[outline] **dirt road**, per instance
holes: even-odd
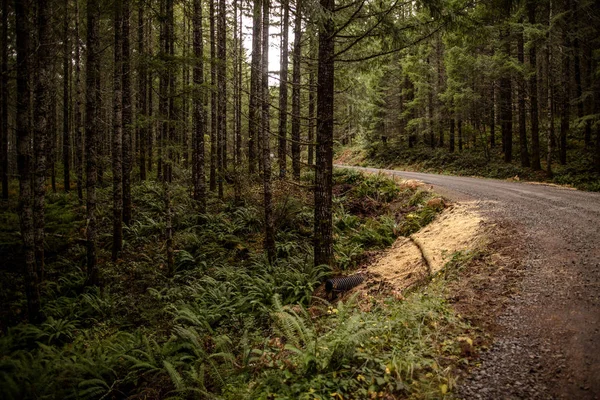
[[[511,297],[505,310],[499,319],[500,331],[490,350],[481,356],[481,364],[459,387],[457,396],[467,399],[553,399],[600,399],[600,193],[591,193],[543,185],[484,179],[384,170],[407,179],[416,179],[433,186],[435,191],[454,200],[476,200],[482,213],[493,221],[506,221],[516,227],[520,237],[515,238],[522,246],[521,262],[525,272],[518,286],[518,294]],[[371,173],[379,170],[368,168]]]

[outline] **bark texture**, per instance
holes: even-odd
[[[332,17],[335,7],[335,0],[320,0],[321,7],[327,13],[319,30],[317,101],[316,160],[314,199],[314,261],[315,265],[324,264],[334,266],[332,215],[332,174],[333,152],[334,108],[334,39],[335,25]]]
[[[17,71],[16,126],[17,150],[17,165],[19,176],[19,217],[25,262],[24,266],[25,288],[28,305],[28,316],[30,321],[35,322],[39,320],[40,301],[39,282],[35,261],[33,206],[32,202],[33,196],[32,190],[33,162],[31,126],[30,116],[31,86],[30,73],[31,75],[30,60],[31,45],[30,34],[31,29],[28,12],[32,8],[29,0],[15,0],[16,31]]]
[[[279,102],[278,156],[279,172],[279,178],[286,178],[287,156],[287,126],[288,104],[288,54],[289,10],[289,0],[283,0],[281,4],[283,16],[282,25],[281,50],[280,67]]]
[[[86,74],[86,129],[85,142],[86,164],[86,198],[87,218],[86,225],[87,253],[87,285],[99,285],[99,273],[97,261],[96,192],[98,177],[98,161],[97,154],[99,142],[98,137],[99,111],[97,100],[99,96],[99,62],[98,58],[99,52],[99,13],[97,1],[87,0],[87,17]]]
[[[301,106],[300,102],[301,88],[301,67],[302,37],[302,5],[301,0],[296,0],[296,13],[294,23],[294,37],[293,60],[293,74],[292,81],[293,85],[292,92],[292,125],[291,129],[292,145],[292,168],[294,179],[299,180],[301,171],[300,156],[300,146]]]

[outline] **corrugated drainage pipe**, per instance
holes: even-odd
[[[334,298],[336,297],[337,293],[349,291],[351,289],[357,286],[365,280],[365,276],[361,274],[354,275],[345,277],[328,279],[325,286],[326,292]]]

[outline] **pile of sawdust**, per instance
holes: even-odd
[[[447,209],[440,215],[429,225],[412,236],[413,241],[420,247],[424,257],[428,261],[431,273],[434,274],[441,270],[455,252],[473,249],[477,246],[479,238],[482,232],[482,226],[483,218],[475,211],[475,206],[472,202],[455,204],[452,208]]]
[[[456,252],[477,248],[481,240],[483,232],[483,220],[476,210],[474,203],[460,203],[452,206],[443,211],[434,221],[422,230],[408,238],[399,238],[394,244],[378,261],[367,267],[368,279],[358,290],[375,286],[388,288],[395,292],[400,292],[416,284],[424,278],[441,270]]]

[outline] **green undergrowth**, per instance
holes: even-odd
[[[521,168],[517,153],[512,163],[504,163],[499,149],[491,149],[487,155],[483,150],[470,148],[460,152],[449,153],[447,149],[433,149],[427,146],[419,145],[411,149],[374,143],[366,146],[359,144],[349,147],[337,149],[336,153],[341,161],[349,165],[354,165],[387,168],[393,168],[414,171],[467,176],[477,176],[501,179],[513,179],[569,185],[582,190],[595,191],[600,191],[600,174],[594,170],[593,153],[584,149],[574,148],[569,150],[567,156],[568,164],[564,165],[553,163],[553,177],[549,178],[544,171],[534,171],[529,168]]]
[[[134,221],[125,230],[124,252],[117,262],[110,262],[111,202],[109,187],[99,190],[99,258],[102,288],[85,288],[84,212],[75,195],[49,194],[47,227],[57,240],[48,242],[47,279],[41,287],[44,321],[36,326],[23,321],[26,308],[20,270],[22,261],[14,204],[1,213],[2,252],[15,254],[0,269],[2,301],[0,348],[0,397],[4,399],[39,398],[79,399],[128,398],[314,399],[384,397],[440,398],[454,385],[452,364],[462,360],[457,338],[470,328],[445,303],[442,285],[432,285],[410,295],[405,301],[392,298],[360,296],[332,304],[313,295],[326,278],[365,263],[368,254],[391,245],[398,235],[408,235],[430,222],[440,210],[429,201],[433,194],[411,186],[399,185],[387,178],[344,170],[334,171],[334,225],[336,269],[312,264],[312,195],[300,185],[274,183],[274,214],[278,258],[269,265],[262,252],[262,218],[260,185],[249,182],[243,189],[243,204],[234,204],[231,192],[222,200],[210,197],[207,214],[198,214],[185,185],[171,184],[176,272],[172,278],[166,277],[164,186],[150,181],[133,186]],[[311,173],[305,175],[302,183],[311,183]]]

